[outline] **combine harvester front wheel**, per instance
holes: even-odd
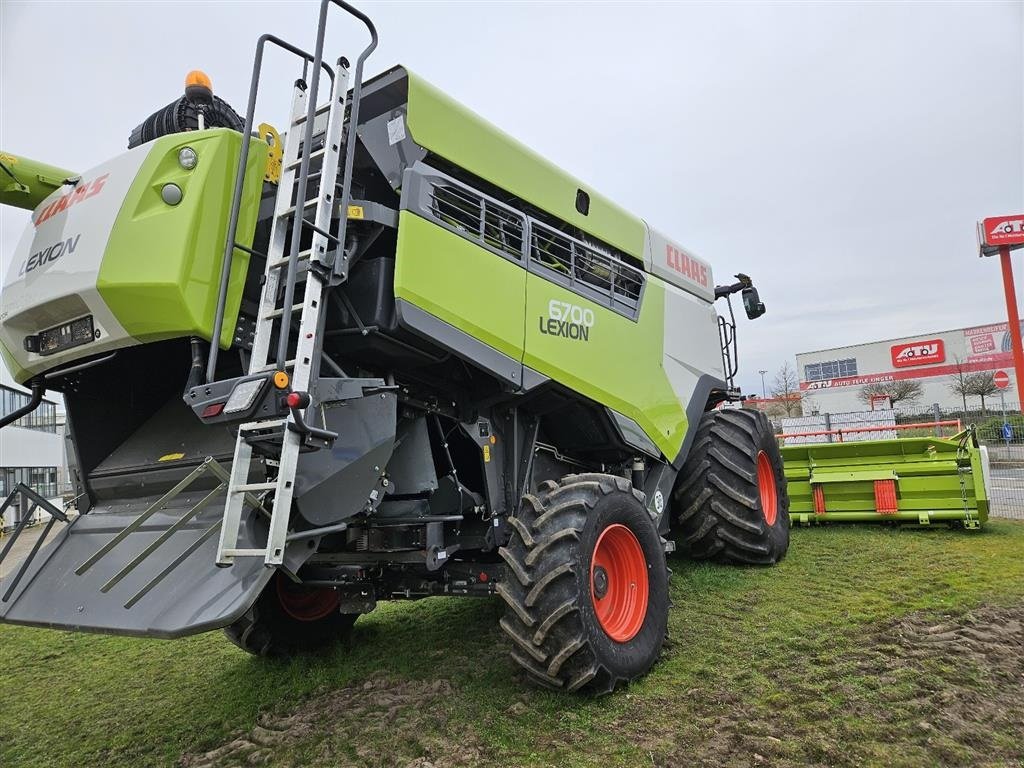
[[[693,446],[674,493],[678,544],[692,557],[741,564],[771,565],[779,561],[786,555],[789,543],[789,504],[781,455],[770,423],[763,413],[745,408],[706,412],[701,419]]]

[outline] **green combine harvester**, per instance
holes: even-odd
[[[78,513],[72,518],[20,484],[4,502],[40,506],[52,515],[40,542],[0,588],[0,621],[33,626],[169,638],[222,628],[233,643],[253,654],[290,654],[334,643],[381,600],[450,596],[496,597],[507,607],[501,622],[515,662],[529,680],[555,689],[606,692],[647,672],[661,653],[669,606],[666,556],[677,544],[691,557],[769,566],[785,556],[789,540],[788,496],[777,442],[763,414],[715,407],[737,401],[735,321],[715,311],[715,302],[740,293],[748,319],[765,311],[749,277],[716,287],[709,264],[399,66],[363,82],[363,68],[378,39],[370,19],[343,1],[323,0],[311,53],[270,34],[259,38],[245,117],[219,98],[203,73],[191,73],[184,93],[131,132],[128,151],[88,171],[61,170],[5,152],[1,201],[34,212],[2,285],[0,351],[14,378],[34,393],[30,405],[4,418],[0,427],[30,412],[49,389],[64,394]],[[264,52],[271,46],[294,55],[298,67],[285,131],[256,122],[254,116]],[[324,31],[332,5],[364,24],[371,41],[354,61],[324,59]]]
[[[938,523],[975,530],[988,519],[989,504],[986,488],[986,458],[973,429],[967,429],[949,438],[919,437],[794,445],[781,447],[790,499],[790,518],[793,526],[838,522],[864,522],[909,524],[925,526]]]

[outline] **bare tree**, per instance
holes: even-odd
[[[994,379],[994,374],[991,372],[982,372],[973,374],[968,377],[968,383],[966,394],[977,396],[981,399],[982,414],[984,417],[985,411],[985,398],[998,393],[999,389],[996,385]]]
[[[920,381],[907,379],[884,382],[877,382],[863,386],[858,393],[858,397],[861,401],[870,406],[873,397],[888,396],[894,408],[898,402],[911,403],[922,397],[923,389]]]
[[[780,415],[793,416],[802,415],[802,394],[799,387],[799,379],[795,370],[786,361],[779,368],[773,380],[770,392],[772,397],[778,401],[773,405],[780,411]]]
[[[965,414],[967,410],[966,395],[971,394],[970,390],[971,376],[966,367],[958,355],[955,359],[954,367],[955,371],[948,378],[948,387],[950,391],[961,396],[964,410]]]

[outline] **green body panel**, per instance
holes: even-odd
[[[15,178],[11,177],[7,171],[0,170],[0,204],[24,209],[32,210],[48,196],[63,185],[64,180],[77,175],[76,173],[0,150],[0,161]]]
[[[189,335],[211,338],[233,186],[242,136],[226,128],[205,131],[174,134],[156,139],[122,205],[109,238],[96,284],[101,296],[127,332],[142,343]],[[267,144],[252,138],[236,240],[247,247],[252,244],[266,164]],[[249,256],[239,249],[233,258],[220,346],[230,346],[241,298]],[[161,200],[161,188],[170,182],[179,186],[184,194],[181,203],[171,207]],[[178,150],[186,146],[194,148],[200,160],[192,171],[184,170],[177,161]]]
[[[422,79],[408,72],[408,108],[407,121],[410,133],[417,144],[514,195],[639,259],[644,260],[646,227],[643,221],[596,192]],[[580,214],[575,207],[578,188],[586,191],[590,197],[589,215]]]
[[[989,504],[984,482],[980,449],[967,435],[950,439],[922,437],[840,443],[785,446],[781,448],[790,499],[790,516],[793,524],[824,522],[879,522],[896,521],[926,524],[932,521],[987,521]],[[895,480],[898,512],[881,514],[876,508],[874,483],[879,480]],[[825,513],[814,513],[813,491],[814,485],[820,485],[824,495]]]
[[[524,269],[477,246],[465,239],[427,221],[408,211],[400,211],[395,276],[395,297],[409,302],[520,362],[523,356],[523,311],[525,296],[526,273]]]
[[[678,454],[687,430],[686,413],[663,369],[665,312],[665,291],[659,279],[648,275],[640,313],[636,322],[538,275],[530,272],[527,277],[526,304],[526,332],[524,364],[573,390],[634,420],[667,458],[673,459]],[[569,303],[594,312],[595,320],[586,341],[568,338],[543,332],[551,300]]]
[[[668,458],[677,456],[687,429],[686,413],[663,370],[664,290],[658,278],[648,277],[641,310],[636,322],[568,290],[410,212],[400,212],[394,291],[395,295],[580,394],[633,419]],[[552,299],[592,310],[595,320],[587,341],[542,333],[540,328]]]

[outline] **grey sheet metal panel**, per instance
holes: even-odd
[[[659,459],[661,458],[661,452],[634,420],[608,407],[607,412],[612,416],[612,420],[624,442],[649,456]]]
[[[397,401],[394,392],[383,392],[322,405],[322,424],[338,434],[331,448],[300,455],[295,484],[295,502],[302,517],[313,526],[327,526],[346,520],[369,506],[375,506],[382,494],[380,484],[386,466],[394,449]]]
[[[249,608],[274,572],[256,558],[239,559],[231,568],[216,568],[217,535],[209,536],[185,558],[180,557],[221,519],[224,503],[223,491],[211,499],[202,512],[174,533],[164,543],[106,592],[102,588],[139,554],[149,546],[209,492],[191,490],[174,499],[173,506],[158,512],[80,575],[75,571],[140,514],[140,500],[98,506],[89,513],[76,518],[39,552],[9,600],[0,603],[0,621],[51,628],[167,638],[203,632],[230,624]],[[266,526],[252,514],[243,523],[239,539],[239,547],[263,547],[266,540]],[[296,570],[311,552],[307,547],[291,546],[286,554],[286,567]],[[154,581],[180,558],[180,562],[164,578]]]

